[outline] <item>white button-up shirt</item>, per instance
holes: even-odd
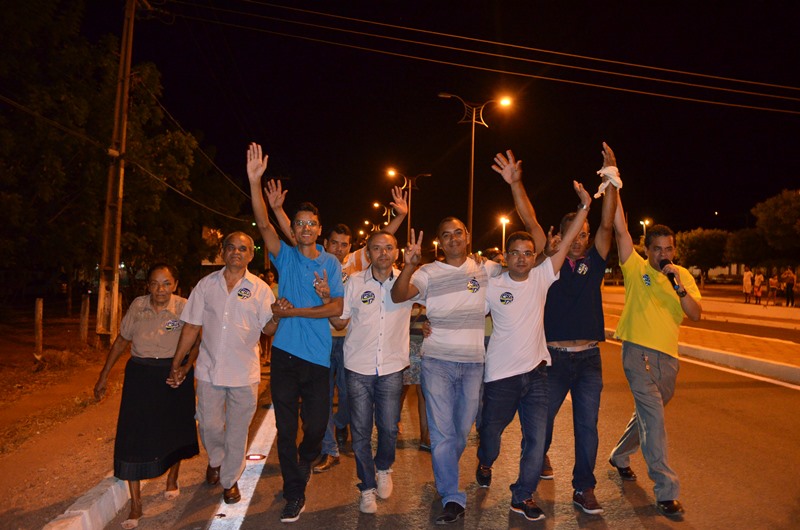
[[[374,278],[372,266],[364,270],[351,275],[345,287],[344,301],[342,319],[350,319],[344,344],[344,363],[346,369],[365,375],[386,375],[400,371],[409,365],[409,341],[410,315],[414,299],[399,303],[393,303],[391,296],[391,289],[400,271],[394,269],[387,280],[381,283]]]
[[[260,367],[259,340],[262,329],[272,317],[271,305],[276,301],[271,289],[264,281],[247,271],[229,293],[223,273],[224,268],[201,279],[192,292],[180,317],[186,323],[202,326],[202,340],[195,370],[195,378],[220,386],[247,386],[260,381]]]

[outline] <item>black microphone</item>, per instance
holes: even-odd
[[[674,291],[679,291],[680,287],[677,281],[674,273],[670,272],[666,274],[673,287]],[[667,259],[664,259],[658,263],[661,270],[667,265],[672,264],[671,260]]]

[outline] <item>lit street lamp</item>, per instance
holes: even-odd
[[[503,216],[500,218],[500,222],[502,225],[502,254],[505,255],[506,251],[506,226],[510,221],[507,217]]]
[[[646,240],[646,234],[647,226],[649,226],[651,222],[649,219],[645,219],[640,221],[640,225],[642,226],[643,230],[643,239]]]
[[[407,189],[408,193],[407,204],[408,208],[407,219],[407,238],[409,242],[411,238],[411,231],[412,227],[411,218],[412,190],[416,185],[417,178],[431,176],[430,173],[419,174],[413,177],[408,177],[391,168],[386,172],[389,177],[400,176],[405,180],[401,188],[402,189]]]
[[[391,220],[392,216],[396,215],[391,207],[383,205],[378,202],[373,202],[373,208],[378,209],[383,208],[383,212],[381,213],[381,217],[386,216],[386,221],[382,225],[387,226]]]
[[[438,257],[438,249],[439,243],[438,239],[434,239],[433,241],[434,249],[434,258],[435,262]]]
[[[498,100],[492,99],[480,104],[468,102],[456,95],[444,92],[437,94],[442,98],[454,98],[460,101],[464,107],[464,115],[458,123],[471,123],[471,141],[470,172],[468,198],[467,229],[472,238],[473,227],[472,223],[473,215],[474,168],[475,146],[475,125],[478,123],[488,128],[488,124],[484,120],[482,114],[485,107],[491,103],[498,103],[502,106],[509,106],[511,103],[511,99],[507,97]],[[471,250],[471,241],[467,251]]]

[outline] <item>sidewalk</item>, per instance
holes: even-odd
[[[746,304],[728,297],[709,296],[702,299],[703,310],[702,321],[730,324],[731,331],[720,331],[683,325],[680,329],[679,340],[679,351],[681,355],[800,385],[800,308],[792,308]],[[604,290],[603,295],[607,337],[612,338],[621,312],[624,300],[624,288],[608,286]],[[753,326],[780,330],[782,336],[789,336],[792,340],[757,335],[752,333]],[[745,324],[749,330],[736,329]]]

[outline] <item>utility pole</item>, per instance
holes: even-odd
[[[107,346],[114,341],[118,333],[119,321],[119,269],[125,150],[130,86],[130,77],[134,23],[137,0],[126,0],[114,116],[114,123],[111,145],[107,151],[112,158],[108,173],[107,193],[103,231],[102,258],[99,267],[100,279],[99,283],[96,331],[100,345]]]

